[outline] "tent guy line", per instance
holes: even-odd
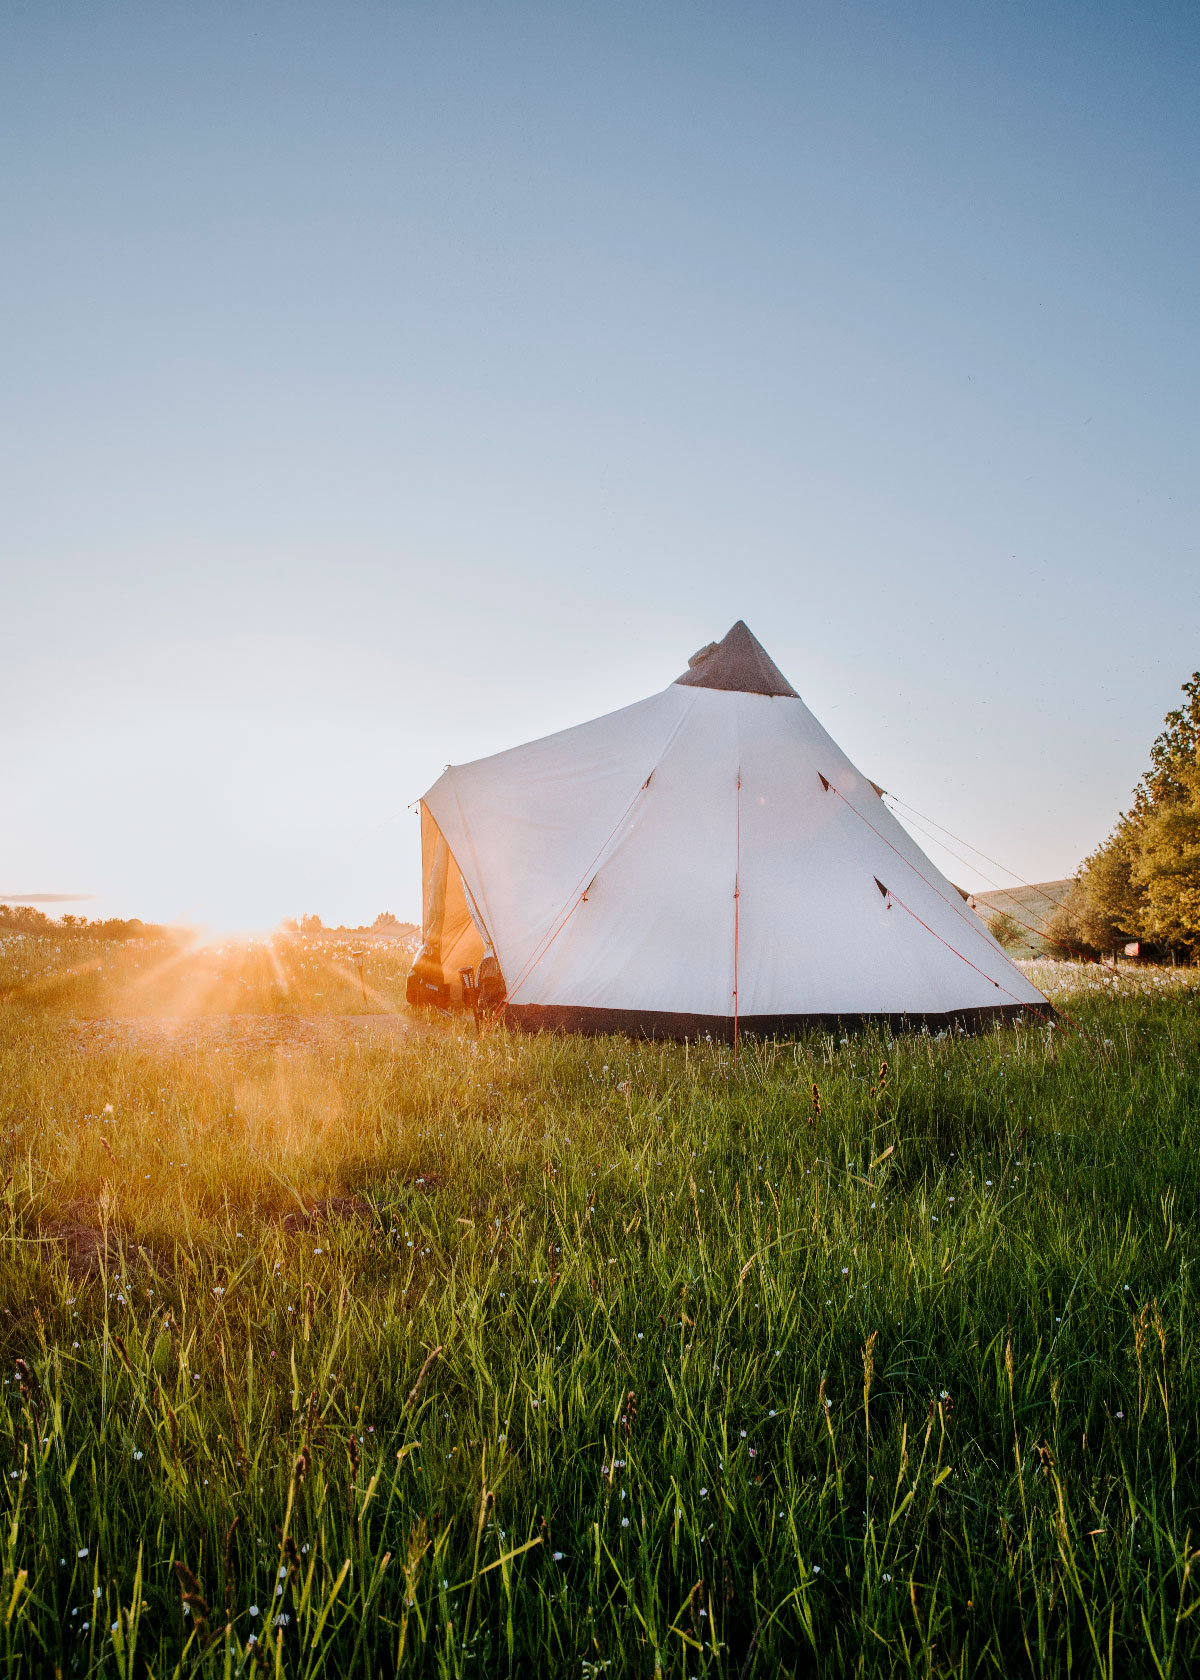
[[[927,823],[976,855],[1012,877],[1018,884],[1028,887],[1035,886],[1017,872],[985,853],[932,818],[917,810],[906,801],[888,790],[879,790],[882,796],[893,804],[901,806],[905,812],[909,813],[907,820],[919,819],[922,823]],[[999,890],[1006,890],[1002,883],[996,882],[980,870],[991,886]],[[957,860],[977,869],[977,864],[972,865],[968,860],[960,857],[951,851],[950,855],[956,856]],[[1054,899],[1048,894],[1044,894],[1052,903],[1061,908],[1061,901]],[[945,845],[934,835],[927,835],[939,845]]]
[[[871,823],[868,818],[853,805],[829,779],[818,773],[821,781],[827,792],[831,791],[838,795],[853,813],[873,831],[884,844],[888,846],[916,875],[942,897],[947,904],[954,912],[968,927],[972,933],[977,933],[986,939],[991,939],[980,918],[971,913],[964,912],[961,907],[961,895],[957,894],[957,889],[951,889],[960,902],[955,903],[955,897],[942,893],[935,883],[931,881],[908,859]],[[1018,973],[1020,972],[1007,954],[1001,951],[1005,961]],[[970,961],[966,957],[947,941],[943,941],[965,961]],[[896,903],[901,903],[902,908],[909,908],[897,898]],[[929,926],[922,921],[921,926]],[[984,973],[983,969],[977,972]],[[879,884],[877,876],[876,883]],[[972,963],[972,967],[977,966]]]

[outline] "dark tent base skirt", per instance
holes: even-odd
[[[805,1014],[743,1017],[738,1022],[739,1036],[769,1038],[812,1032],[842,1032],[876,1026],[896,1033],[949,1030],[976,1033],[1025,1019],[1045,1025],[1057,1018],[1050,1004],[1013,1004],[936,1013]],[[558,1032],[590,1035],[622,1034],[633,1038],[733,1042],[734,1017],[679,1013],[562,1006],[513,1005],[504,1005],[503,1019],[525,1031]]]

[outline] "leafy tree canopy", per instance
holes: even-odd
[[[1149,768],[1135,789],[1130,810],[1121,814],[1112,833],[1081,867],[1065,905],[1053,918],[1047,931],[1056,941],[1096,954],[1134,939],[1192,954],[1200,952],[1200,675],[1198,671],[1183,686],[1183,704],[1166,716],[1163,729],[1151,748]]]

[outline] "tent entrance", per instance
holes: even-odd
[[[406,982],[407,1003],[444,1008],[494,1006],[504,999],[504,982],[491,942],[464,883],[460,869],[440,829],[423,801],[420,808],[423,882],[422,944]]]

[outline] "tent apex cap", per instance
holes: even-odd
[[[782,697],[800,697],[744,622],[739,619],[719,643],[712,643],[691,657],[688,670],[675,680],[677,685]]]

